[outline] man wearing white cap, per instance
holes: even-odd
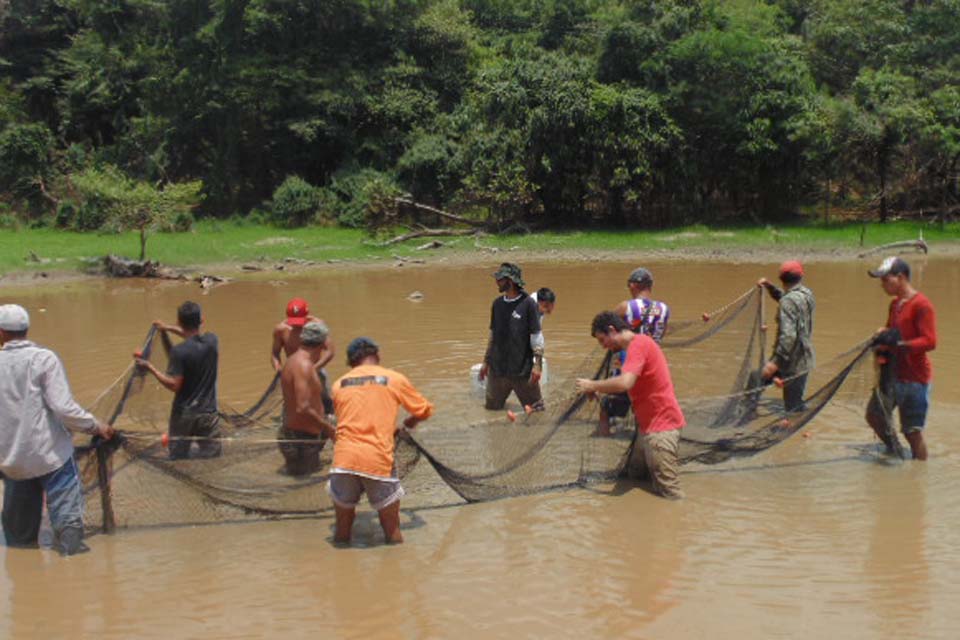
[[[0,471],[4,478],[4,498],[2,514],[2,526],[7,546],[33,546],[37,544],[45,494],[50,521],[62,554],[71,555],[83,550],[83,497],[77,466],[73,458],[73,440],[69,430],[110,438],[114,430],[80,407],[72,396],[63,366],[56,354],[26,339],[30,321],[27,311],[18,304],[0,305],[0,413],[4,416],[0,428]]]
[[[866,412],[867,421],[890,450],[894,449],[884,429],[886,418],[894,408],[898,409],[902,432],[910,444],[913,458],[922,461],[927,460],[927,448],[923,434],[928,408],[933,369],[927,352],[935,350],[937,341],[935,312],[931,301],[911,285],[910,268],[907,262],[898,257],[888,257],[877,269],[868,271],[869,276],[880,279],[882,290],[894,299],[890,302],[886,327],[876,333],[874,342],[880,355],[887,359],[894,372],[892,397],[872,397]]]

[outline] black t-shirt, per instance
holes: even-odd
[[[539,333],[541,329],[538,306],[524,291],[515,300],[507,301],[502,295],[493,302],[491,313],[492,346],[489,361],[489,366],[492,373],[498,376],[530,376],[533,364],[533,353],[530,343],[530,336]]]
[[[176,377],[183,376],[183,385],[175,395],[172,410],[173,415],[188,411],[194,413],[209,413],[218,411],[217,392],[217,377],[219,344],[217,336],[211,332],[189,338],[171,349],[167,374]]]

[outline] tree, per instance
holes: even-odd
[[[201,202],[202,183],[198,181],[171,183],[158,187],[144,181],[132,179],[115,167],[107,165],[101,168],[90,168],[71,176],[71,181],[82,201],[101,208],[107,214],[107,223],[118,231],[135,230],[139,232],[140,248],[139,260],[146,260],[146,247],[149,234],[157,230],[173,228],[178,215],[188,213]]]

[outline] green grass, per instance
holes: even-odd
[[[172,267],[193,267],[221,263],[271,262],[288,257],[321,262],[328,260],[369,260],[388,259],[395,255],[423,255],[414,249],[431,239],[421,238],[390,247],[376,247],[362,231],[336,228],[281,229],[262,225],[248,225],[214,221],[201,221],[192,232],[154,234],[148,239],[147,257]],[[772,227],[709,227],[701,225],[659,231],[603,230],[555,232],[475,238],[440,238],[452,251],[473,251],[476,242],[483,246],[534,251],[555,249],[619,251],[721,248],[725,249],[782,247],[788,249],[854,250],[860,248],[861,223]],[[0,273],[42,269],[74,270],[84,267],[87,260],[111,253],[131,257],[139,255],[139,242],[137,233],[113,234],[81,233],[47,229],[0,230]],[[949,223],[943,227],[915,222],[895,222],[884,225],[873,223],[867,225],[862,246],[866,248],[922,236],[931,243],[960,241],[960,223]],[[27,259],[31,251],[43,261],[38,263]]]

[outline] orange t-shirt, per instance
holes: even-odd
[[[393,470],[397,414],[401,405],[412,415],[423,420],[432,415],[433,405],[418,392],[404,375],[378,365],[361,365],[352,369],[333,384],[332,393],[337,423],[333,468],[377,477],[391,478]]]

